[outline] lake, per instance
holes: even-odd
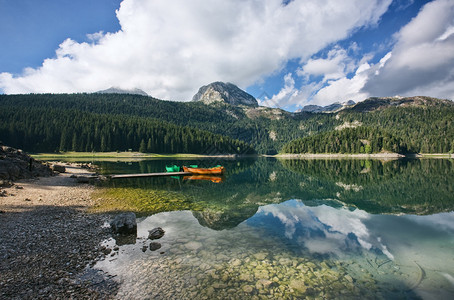
[[[379,160],[279,160],[268,158],[244,159],[210,159],[193,160],[150,160],[135,162],[96,162],[105,174],[162,172],[169,164],[209,166],[220,164],[226,166],[226,174],[219,178],[192,178],[174,177],[127,179],[116,179],[107,183],[100,194],[108,200],[94,210],[100,211],[119,210],[135,211],[138,217],[138,237],[105,241],[105,245],[113,248],[117,243],[119,250],[94,266],[115,276],[121,283],[118,297],[122,299],[235,299],[350,298],[391,298],[454,299],[454,161],[442,159],[398,160],[383,162]],[[152,241],[148,239],[148,231],[159,226],[165,231],[164,237]]]

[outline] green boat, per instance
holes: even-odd
[[[171,165],[173,166],[166,166],[166,172],[180,172],[180,167],[176,165]]]

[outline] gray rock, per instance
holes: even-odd
[[[216,82],[211,83],[211,84],[201,87],[196,95],[193,96],[193,101],[201,101],[206,104],[221,102],[227,103],[233,105],[244,105],[258,107],[258,102],[253,96],[242,90],[232,83]]]
[[[77,176],[76,181],[78,183],[89,183],[89,178],[86,176]]]
[[[156,242],[151,242],[149,246],[150,251],[155,251],[161,248],[161,244]]]
[[[31,178],[38,176],[48,176],[52,175],[52,171],[49,167],[42,163],[33,159],[28,155],[21,150],[16,149],[6,146],[2,145],[0,141],[0,180],[4,182],[13,181],[18,179]]]
[[[66,170],[65,166],[55,164],[55,165],[52,166],[52,170],[56,172],[63,173],[67,172],[66,171]]]
[[[163,235],[164,237],[165,231],[160,227],[158,227],[151,230],[149,230],[149,234],[148,239],[154,240],[156,239],[160,239]]]
[[[0,187],[10,187],[14,185],[14,183],[10,182],[12,181],[6,180],[1,180],[0,178]]]
[[[127,213],[122,213],[116,216],[113,221],[111,221],[110,225],[112,229],[115,233],[124,234],[137,234],[137,229],[136,216],[133,212],[129,212]]]
[[[133,245],[136,244],[137,238],[137,234],[133,233],[134,234],[118,234],[114,236],[115,241],[117,246],[129,245]]]

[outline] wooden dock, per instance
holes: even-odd
[[[123,174],[113,175],[107,176],[112,179],[125,178],[132,178],[147,177],[151,177],[170,176],[178,176],[189,175],[193,175],[193,173],[187,172],[163,172],[159,173],[150,173],[130,174]]]

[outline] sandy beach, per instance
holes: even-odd
[[[56,176],[19,180],[10,187],[3,188],[0,200],[0,299],[66,299],[70,298],[85,299],[110,299],[115,292],[116,284],[107,274],[103,274],[86,267],[103,258],[104,254],[100,243],[110,236],[110,229],[102,227],[111,217],[105,214],[91,214],[86,211],[94,204],[90,196],[95,188],[91,185],[78,183],[71,176],[89,175],[90,172],[75,165],[65,165],[67,171]]]

